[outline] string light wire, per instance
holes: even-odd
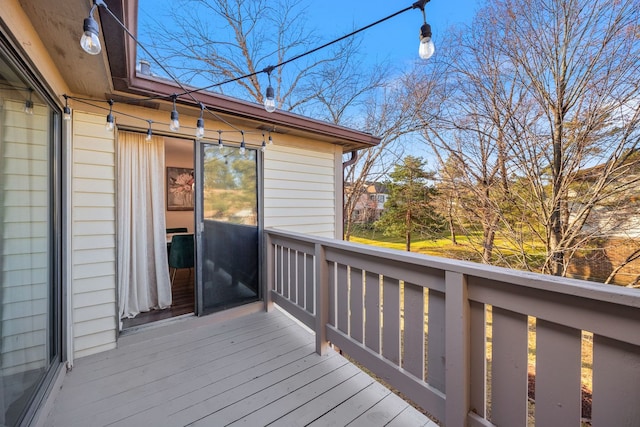
[[[201,118],[204,111],[206,111],[219,121],[224,123],[242,135],[241,148],[244,144],[244,137],[245,131],[239,129],[203,104],[192,95],[195,93],[205,91],[240,80],[253,77],[262,73],[269,74],[275,69],[312,54],[360,33],[368,29],[378,25],[410,10],[418,8],[424,13],[424,6],[431,0],[418,0],[411,5],[374,22],[312,49],[284,60],[274,65],[267,66],[261,70],[232,78],[203,87],[191,89],[187,89],[167,67],[152,54],[110,9],[103,0],[95,0],[92,10],[97,6],[101,6],[116,22],[126,33],[160,68],[183,92],[170,95],[160,95],[137,99],[130,102],[136,102],[158,100],[172,100],[175,108],[175,102],[179,97],[187,96],[197,105],[201,107]],[[65,103],[70,99],[96,107],[92,102],[96,101],[70,96],[64,93]],[[151,131],[152,120],[139,117],[124,113],[117,113],[124,116],[148,122],[149,127],[147,132]],[[221,130],[219,134],[219,145],[222,146]],[[109,100],[111,113],[114,100]],[[273,142],[269,131],[269,145]]]

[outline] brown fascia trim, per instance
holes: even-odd
[[[284,111],[269,113],[260,105],[221,95],[205,92],[197,92],[197,99],[213,111],[222,114],[264,123],[266,127],[283,128],[316,134],[332,140],[346,152],[372,147],[380,144],[381,138],[370,134]],[[136,71],[136,53],[137,47],[135,41],[127,35],[107,12],[99,8],[105,47],[115,90],[142,96],[169,96],[182,91],[175,83],[154,77],[138,75]],[[108,7],[127,27],[133,34],[137,34],[137,24],[138,4],[137,0],[104,0]],[[196,103],[184,103],[193,107]]]

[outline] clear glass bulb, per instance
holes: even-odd
[[[114,119],[111,113],[110,112],[107,116],[105,127],[106,131],[111,132],[109,131],[113,131],[114,127]]]
[[[145,137],[145,141],[147,142],[151,142],[152,136],[152,130],[150,129],[149,128]]]
[[[71,111],[69,107],[67,106],[65,106],[63,112],[63,118],[66,122],[67,121],[71,120]]]
[[[246,149],[243,143],[240,147],[239,151],[242,156],[244,156],[246,153]]]
[[[84,51],[92,55],[98,55],[101,51],[101,46],[100,41],[98,35],[98,31],[99,33],[97,22],[91,17],[84,19],[83,31],[84,31],[80,41],[80,44]]]
[[[265,110],[268,112],[274,112],[276,109],[275,100],[272,98],[266,98],[264,104]]]
[[[261,151],[264,153],[266,150],[266,143],[263,141],[261,148]]]
[[[197,121],[197,125],[195,135],[197,139],[201,139],[204,137],[205,131],[204,126],[204,122],[202,118],[199,118]]]
[[[435,50],[435,46],[433,42],[430,37],[424,37],[426,38],[421,38],[420,42],[419,51],[419,55],[421,59],[428,59],[434,54]]]
[[[270,134],[268,138],[268,142],[271,146],[273,144],[273,140],[271,135]]]
[[[271,113],[275,111],[276,109],[274,90],[273,87],[269,86],[266,91],[266,96],[264,102],[264,106],[266,111]]]

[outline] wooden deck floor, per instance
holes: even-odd
[[[193,317],[121,337],[117,349],[77,360],[72,371],[68,373],[56,396],[53,409],[44,424],[50,427],[93,426],[176,426],[194,425],[209,426],[244,425],[249,426],[330,426],[435,426],[437,425],[334,351],[322,357],[315,353],[313,336],[278,310],[268,313],[258,313],[223,322]]]

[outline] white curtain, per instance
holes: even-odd
[[[170,307],[172,300],[167,256],[164,190],[165,171],[164,154],[164,138],[153,136],[150,142],[146,142],[144,134],[120,131],[118,135],[119,152],[118,159],[118,258],[119,310],[120,318],[131,318],[142,312]]]

